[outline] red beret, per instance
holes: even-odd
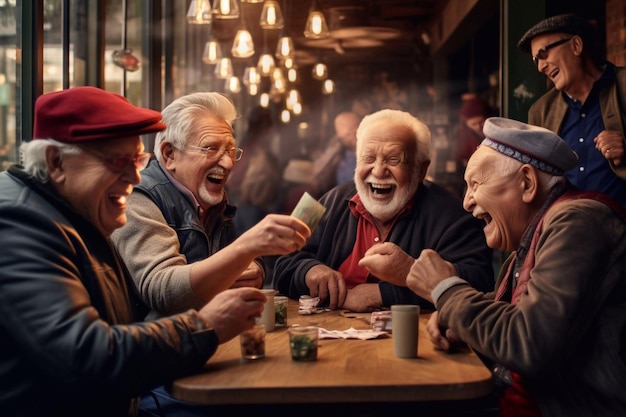
[[[93,87],[83,86],[41,95],[36,101],[34,121],[34,139],[52,139],[68,143],[78,143],[95,140],[133,136],[156,132],[164,130],[166,126],[162,121],[162,116],[160,112],[134,106],[124,96]]]

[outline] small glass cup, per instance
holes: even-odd
[[[274,296],[275,316],[275,327],[287,327],[287,310],[288,296]]]
[[[242,357],[249,360],[264,358],[265,356],[265,340],[266,330],[263,324],[258,323],[254,325],[254,327],[248,330],[243,331],[240,335],[240,341]]]
[[[306,326],[302,327],[292,327],[288,329],[288,335],[290,346],[291,356],[294,361],[313,361],[317,360],[319,332],[318,327],[312,326]]]

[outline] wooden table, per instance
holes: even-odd
[[[434,350],[425,329],[429,314],[422,314],[420,319],[418,359],[400,359],[395,357],[391,336],[370,340],[346,339],[323,339],[319,341],[318,360],[314,362],[296,362],[291,359],[286,328],[278,328],[266,335],[266,358],[250,361],[242,359],[238,337],[220,346],[214,356],[208,362],[204,373],[175,380],[171,391],[176,398],[190,402],[213,405],[355,403],[380,402],[410,402],[472,399],[488,395],[493,389],[491,373],[474,353],[468,350],[452,354]],[[298,301],[288,300],[288,325],[315,325],[329,330],[370,329],[368,314],[355,318],[344,317],[338,310],[309,315],[297,314]]]

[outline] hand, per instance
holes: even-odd
[[[346,286],[342,274],[325,265],[320,264],[311,268],[307,273],[305,279],[306,284],[312,297],[319,296],[322,303],[329,299],[329,308],[334,310],[342,307],[346,298]]]
[[[406,287],[406,278],[411,267],[415,259],[409,255],[396,245],[389,242],[384,243],[375,245],[366,251],[363,257],[358,263],[358,265],[366,268],[371,274],[384,281],[386,281],[398,286]]]
[[[248,267],[239,277],[233,284],[230,288],[250,287],[257,288],[261,288],[263,284],[263,271],[260,265],[256,262],[252,262]]]
[[[382,296],[378,284],[375,283],[359,284],[353,288],[348,290],[346,298],[343,307],[353,312],[369,312],[379,310],[383,307],[382,302]]]
[[[445,335],[441,333],[442,328],[439,326],[438,312],[436,311],[431,314],[426,328],[432,343],[438,349],[448,352],[452,349],[454,344],[462,343],[460,339],[452,329],[445,329]]]
[[[266,297],[259,289],[247,287],[245,288],[229,289],[219,293],[199,311],[200,317],[204,320],[208,327],[215,331],[220,344],[226,342],[236,336],[243,331],[253,327],[256,318],[260,316],[263,310]]]
[[[611,160],[616,165],[620,165],[620,164],[624,157],[624,138],[622,134],[616,131],[604,130],[594,139],[594,141],[596,148],[607,160]]]
[[[289,215],[269,214],[258,223],[240,236],[233,244],[242,246],[246,246],[247,250],[256,254],[256,256],[289,254],[302,248],[311,234],[309,227],[302,221]]]
[[[407,286],[419,296],[431,302],[433,301],[431,295],[432,290],[443,280],[456,275],[457,273],[454,267],[451,263],[444,260],[434,251],[430,249],[426,249],[421,252],[419,257],[413,264],[407,278]]]

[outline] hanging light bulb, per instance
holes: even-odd
[[[280,29],[284,27],[284,21],[282,12],[280,6],[277,1],[273,0],[266,0],[264,3],[260,18],[260,26],[264,29]]]
[[[291,117],[289,110],[285,109],[281,111],[281,121],[286,124],[287,123],[290,121]]]
[[[241,85],[238,77],[234,76],[230,76],[232,77],[227,78],[225,84],[225,90],[236,94],[240,92],[241,90]]]
[[[247,86],[248,88],[248,92],[250,96],[254,96],[257,95],[258,91],[258,84],[251,84]]]
[[[275,67],[275,63],[274,59],[272,55],[267,53],[265,53],[260,56],[257,66],[259,73],[263,76],[270,76]]]
[[[318,62],[320,63],[315,64],[312,70],[312,77],[319,80],[323,80],[327,78],[328,76],[328,72],[327,67],[324,63]]]
[[[285,100],[286,105],[286,109],[293,110],[296,103],[300,103],[300,93],[295,89],[291,89],[287,94],[286,101]]]
[[[224,58],[219,59],[216,65],[215,70],[215,76],[219,79],[227,79],[233,76],[233,70],[232,63],[231,59],[227,57],[222,57]]]
[[[330,79],[326,79],[328,80],[325,80],[323,85],[322,92],[325,94],[332,94],[334,91],[334,82]]]
[[[292,111],[294,115],[300,115],[302,112],[302,104],[299,102],[295,103],[294,103]]]
[[[247,58],[255,54],[253,38],[248,30],[247,30],[244,13],[242,8],[241,16],[242,28],[238,30],[234,39],[233,44],[231,50],[231,56],[238,58]]]
[[[318,8],[316,0],[313,0],[307,19],[306,26],[305,24],[304,34],[306,38],[311,38],[316,39],[325,38],[330,35],[327,24],[322,11]]]
[[[275,55],[281,62],[289,58],[293,58],[295,55],[295,51],[294,44],[292,38],[283,34],[278,41],[276,50]]]
[[[242,3],[261,3],[265,0],[241,0]]]
[[[246,58],[251,56],[255,53],[253,40],[251,35],[249,31],[244,29],[238,31],[234,39],[231,51],[232,56],[236,58]]]
[[[259,98],[259,105],[264,108],[270,107],[269,106],[270,99],[268,93],[262,93]]]
[[[220,44],[211,36],[205,45],[202,57],[203,62],[207,64],[216,64],[221,57],[222,59],[222,54]]]
[[[290,58],[286,58],[283,63],[284,67],[289,69],[293,67],[294,67],[294,58],[288,57]]]
[[[214,0],[213,5],[213,9],[212,11],[215,19],[235,19],[239,18],[239,8],[237,0]]]
[[[191,24],[210,24],[212,20],[212,16],[211,9],[210,0],[192,0],[189,8],[187,12],[187,22]]]
[[[245,68],[243,78],[243,83],[248,86],[251,85],[258,85],[261,81],[261,77],[257,69],[257,67],[251,66]]]
[[[295,68],[289,68],[287,72],[287,76],[288,80],[292,83],[295,83],[297,80],[298,76],[297,69]]]

